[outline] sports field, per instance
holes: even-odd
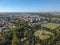
[[[45,24],[42,24],[43,27],[51,28],[56,27],[58,27],[60,24],[54,23],[49,23]]]

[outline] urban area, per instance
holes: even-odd
[[[0,45],[60,45],[60,13],[32,13],[26,12],[28,13],[23,12],[25,13],[17,12],[19,13],[13,12],[15,13],[9,12],[11,13],[7,12],[5,13],[0,13]]]

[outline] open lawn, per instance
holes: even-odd
[[[42,40],[49,38],[54,35],[52,34],[54,33],[49,32],[44,30],[43,33],[45,34],[42,34],[42,31],[36,31],[34,34],[35,36],[40,38]]]
[[[60,24],[54,23],[49,23],[45,24],[42,24],[43,27],[51,28],[56,27],[58,27]]]

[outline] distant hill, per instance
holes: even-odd
[[[0,12],[1,17],[2,15],[6,16],[10,15],[21,16],[29,16],[36,15],[47,14],[58,15],[60,15],[60,12]]]

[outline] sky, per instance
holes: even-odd
[[[60,12],[60,0],[0,0],[0,12]]]

